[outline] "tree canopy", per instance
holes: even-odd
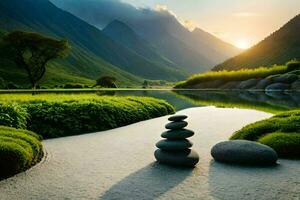
[[[35,88],[38,81],[42,79],[46,71],[46,66],[48,62],[52,60],[57,58],[61,58],[67,55],[70,48],[68,41],[64,39],[62,40],[58,40],[47,37],[37,33],[33,33],[18,31],[14,31],[4,36],[3,40],[5,45],[7,45],[12,52],[13,57],[16,64],[25,69],[28,75],[28,77],[33,88]]]
[[[115,77],[107,76],[102,76],[104,77],[100,77],[98,80],[97,78],[96,85],[102,86],[100,87],[111,88],[117,88],[117,86],[115,82],[116,82],[116,78]]]

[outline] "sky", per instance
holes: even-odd
[[[179,21],[191,30],[196,27],[200,28],[215,35],[220,38],[240,48],[247,48],[257,43],[262,40],[273,32],[277,30],[295,16],[300,14],[300,0],[121,0],[139,8],[144,7],[156,9],[166,9],[175,14]]]

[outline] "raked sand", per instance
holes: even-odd
[[[114,199],[126,200],[161,199],[206,199],[226,199],[230,200],[241,199],[245,200],[252,199],[289,199],[300,200],[300,161],[292,160],[279,160],[278,166],[269,168],[231,166],[214,162],[210,154],[210,150],[213,145],[228,138],[232,133],[245,125],[272,116],[265,113],[251,110],[231,109],[225,109],[210,107],[194,108],[181,111],[178,113],[188,115],[189,128],[195,131],[196,135],[190,139],[194,144],[193,149],[199,153],[200,161],[194,169],[188,169],[174,168],[157,164],[154,159],[155,143],[161,139],[160,135],[164,130],[164,126],[167,122],[167,117],[159,118],[108,131],[72,137],[49,140],[43,141],[47,155],[42,162],[30,170],[4,181],[0,182],[0,200],[24,200],[31,199],[35,200],[64,199],[76,200],[101,199],[109,200]]]

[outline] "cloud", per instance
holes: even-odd
[[[169,7],[165,6],[167,5],[157,4],[154,9],[154,11],[167,14],[171,15],[177,18],[176,14],[171,10],[167,8]]]
[[[234,13],[233,16],[236,17],[256,17],[261,15],[255,12],[237,12],[239,13]]]
[[[186,20],[180,23],[182,24],[182,25],[189,30],[192,31],[196,28],[198,27],[198,26],[197,22],[190,20]]]

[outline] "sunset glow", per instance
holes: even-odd
[[[235,46],[241,49],[246,49],[250,48],[251,45],[250,44],[248,40],[246,39],[242,39],[238,40],[235,44]]]

